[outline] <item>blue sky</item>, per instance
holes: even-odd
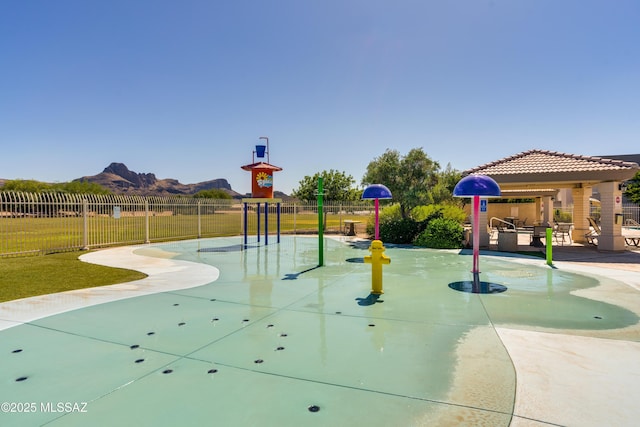
[[[270,137],[270,162],[285,169],[274,176],[274,189],[289,192],[306,176],[329,168],[348,173],[359,183],[369,162],[391,148],[403,154],[419,146],[433,159],[460,171],[530,149],[539,148],[584,155],[640,153],[640,1],[543,0],[315,0],[0,0],[0,178],[62,182],[101,172],[111,162],[125,163],[131,170],[190,183],[225,177],[237,192],[250,192],[250,175],[239,167],[252,162],[252,151],[260,136]]]

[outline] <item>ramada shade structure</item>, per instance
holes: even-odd
[[[576,242],[585,242],[585,236],[589,231],[589,224],[587,218],[590,214],[589,200],[592,194],[592,188],[597,185],[601,196],[601,225],[602,233],[598,239],[598,249],[603,250],[624,250],[625,246],[620,224],[615,224],[615,213],[622,213],[621,197],[622,193],[620,183],[632,178],[640,169],[637,163],[619,160],[533,149],[501,159],[464,171],[463,175],[479,174],[491,177],[499,184],[504,197],[534,197],[542,198],[544,202],[544,221],[552,221],[552,198],[553,191],[563,188],[571,189],[574,202],[573,218],[574,226],[572,239]],[[481,246],[488,244],[488,236],[481,236]]]

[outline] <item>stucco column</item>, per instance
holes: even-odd
[[[553,202],[551,196],[546,196],[544,197],[543,198],[543,204],[544,206],[543,215],[542,222],[543,220],[543,225],[553,225]]]
[[[572,188],[573,206],[573,221],[574,227],[572,233],[572,241],[579,243],[586,243],[585,235],[590,231],[587,217],[590,216],[590,204],[589,200],[592,194],[592,187],[588,186],[577,188]]]
[[[535,212],[536,216],[534,219],[534,224],[536,224],[542,220],[542,214],[541,216],[542,208],[542,198],[540,197],[536,197],[535,200]]]
[[[598,238],[598,249],[609,251],[621,251],[625,250],[625,242],[621,232],[622,225],[615,224],[615,213],[622,214],[622,193],[619,189],[619,182],[606,182],[598,185],[598,187],[601,197],[601,221],[600,225],[602,233]]]

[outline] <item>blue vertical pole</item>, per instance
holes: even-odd
[[[257,241],[259,244],[260,240],[260,203],[257,203]]]
[[[277,204],[277,243],[280,243],[280,222],[281,208],[281,204],[279,201]]]
[[[247,246],[248,242],[248,204],[244,202],[244,219],[243,217],[244,223],[244,243],[245,247]]]
[[[268,245],[268,202],[265,202],[265,245]]]

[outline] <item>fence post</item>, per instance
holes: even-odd
[[[150,217],[148,200],[145,198],[144,204],[145,210],[145,243],[150,243],[149,232],[149,215]]]
[[[293,208],[293,234],[295,235],[297,234],[296,229],[297,231],[296,223],[297,205],[294,201]]]
[[[88,201],[85,199],[83,199],[83,250],[89,250],[88,239]]]
[[[201,238],[201,205],[199,200],[197,203],[197,223],[198,229],[197,238]]]

